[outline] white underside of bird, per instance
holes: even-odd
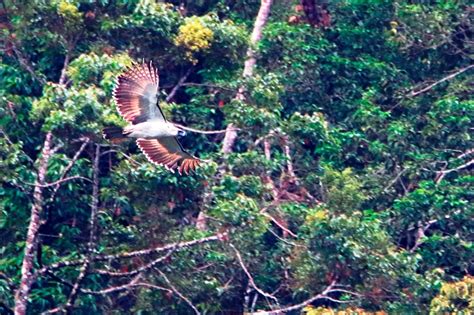
[[[185,136],[185,131],[181,130],[172,124],[173,123],[164,122],[160,120],[151,120],[145,122],[134,125],[130,125],[124,128],[123,134],[130,138],[158,139],[168,137]]]

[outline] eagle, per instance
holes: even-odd
[[[157,69],[150,63],[135,63],[124,72],[117,77],[113,95],[119,114],[130,124],[124,128],[118,127],[107,127],[103,129],[103,137],[113,143],[118,143],[129,138],[135,138],[138,146],[148,159],[152,162],[174,172],[176,168],[179,174],[193,172],[202,161],[184,150],[177,137],[186,136],[186,131],[167,121],[158,103],[159,76]]]

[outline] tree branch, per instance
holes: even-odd
[[[103,261],[120,259],[124,259],[147,255],[171,250],[176,246],[176,252],[193,246],[202,244],[210,242],[219,241],[225,237],[226,233],[218,233],[218,234],[191,241],[174,243],[170,244],[164,246],[129,252],[124,252],[115,254],[103,255],[97,255],[93,257],[93,261]],[[43,269],[38,270],[37,274],[43,274],[47,272],[52,270],[56,270],[65,267],[76,266],[82,264],[84,261],[84,259],[78,259],[80,260],[66,261],[60,262],[41,268]]]
[[[233,92],[235,91],[235,89],[216,84],[206,83],[200,83],[186,82],[181,85],[183,86],[190,86],[205,87],[219,89],[228,91]]]
[[[75,282],[72,287],[66,303],[53,309],[43,312],[43,314],[49,314],[61,312],[62,313],[70,313],[73,307],[78,294],[81,290],[81,285],[88,272],[95,250],[96,238],[96,228],[97,214],[99,199],[99,168],[100,146],[96,145],[93,168],[93,184],[91,208],[89,241],[87,252]]]
[[[178,82],[171,91],[169,95],[166,98],[166,102],[170,102],[174,97],[181,86],[183,86],[184,83],[188,77],[191,73],[193,69],[191,66],[186,72],[180,79]]]
[[[173,125],[179,128],[196,133],[205,134],[219,134],[226,133],[227,131],[227,129],[223,130],[216,130],[206,131],[192,128],[188,127],[175,123],[173,123]],[[240,130],[240,128],[238,128],[232,127],[234,131]]]
[[[438,184],[441,182],[445,175],[446,175],[452,172],[458,171],[462,169],[466,168],[474,164],[474,158],[466,163],[459,166],[455,168],[446,170],[440,171],[437,172],[438,176],[436,180],[435,181],[436,184]]]
[[[139,283],[134,283],[134,282],[135,277],[133,280],[126,284],[122,285],[109,287],[109,288],[97,291],[90,290],[86,289],[81,289],[81,293],[92,295],[104,295],[117,292],[128,290],[132,288],[141,287],[156,289],[168,292],[173,292],[170,289],[163,287],[147,283],[137,282]]]
[[[327,298],[327,294],[331,292],[331,291],[334,287],[336,283],[334,281],[327,287],[326,287],[324,291],[298,304],[291,306],[269,311],[258,311],[250,314],[263,315],[281,314],[283,313],[292,311],[300,309],[319,299],[325,299]]]
[[[65,182],[77,179],[85,180],[91,182],[92,182],[90,179],[82,176],[73,176],[65,178],[50,183],[46,183],[42,185],[39,185],[39,187],[43,188],[47,188],[49,187],[63,184]],[[24,184],[32,186],[36,186],[38,184],[34,183],[30,183],[24,182]]]
[[[276,200],[278,199],[278,191],[272,178],[271,177],[271,171],[269,170],[267,171],[266,171],[264,176],[266,181],[270,184],[273,199]],[[269,137],[265,137],[263,140],[264,146],[264,152],[265,156],[268,161],[271,161],[271,145],[269,139]]]
[[[279,303],[278,299],[274,296],[262,290],[256,285],[252,276],[246,267],[240,254],[233,244],[229,244],[229,245],[234,251],[241,267],[248,279],[250,284],[258,293],[267,298],[269,298],[276,302],[277,306]]]
[[[99,170],[100,150],[100,146],[96,145],[93,168],[93,186],[91,208],[90,223],[90,227],[88,247],[88,251],[81,267],[80,272],[72,289],[70,293],[67,301],[64,308],[68,314],[71,311],[73,307],[78,294],[82,283],[87,274],[91,264],[96,251],[96,242],[97,238],[96,234],[97,228],[97,214],[99,202]]]
[[[60,180],[64,179],[67,174],[72,168],[82,153],[89,142],[90,140],[89,138],[85,138],[85,139],[78,151],[75,154],[64,170],[62,174],[59,179]],[[54,188],[52,194],[50,198],[50,201],[54,200],[56,194],[60,187],[61,183],[62,182],[58,182]]]
[[[95,271],[99,274],[106,275],[113,277],[133,276],[140,273],[152,268],[159,263],[166,260],[167,259],[177,250],[179,243],[180,242],[177,242],[175,247],[174,247],[170,250],[169,250],[167,254],[152,261],[151,262],[136,269],[128,272],[116,272],[105,270],[97,270]]]
[[[191,307],[195,313],[195,314],[199,315],[201,314],[194,304],[185,296],[174,286],[168,278],[161,270],[157,269],[161,276],[165,281],[174,293],[177,295]]]
[[[434,87],[461,74],[466,71],[474,67],[474,65],[470,65],[468,66],[463,68],[429,85],[417,91],[413,90],[406,96],[413,97],[428,91]]]
[[[281,224],[275,218],[269,214],[265,212],[260,211],[260,215],[261,214],[267,217],[281,229],[290,235],[295,238],[297,238],[297,235],[287,228],[285,227]]]
[[[32,77],[43,85],[47,84],[47,81],[42,77],[38,75],[30,64],[30,63],[13,42],[11,42],[12,46],[12,48],[16,56],[18,61],[23,68],[28,72],[29,72]]]

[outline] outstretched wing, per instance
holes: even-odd
[[[167,121],[157,103],[157,97],[159,81],[158,73],[151,63],[147,64],[142,64],[135,64],[125,72],[118,76],[113,92],[113,96],[116,103],[118,111],[123,118],[132,124],[136,124],[150,120],[156,120]]]
[[[153,139],[138,139],[137,144],[149,160],[155,164],[162,165],[171,170],[178,168],[179,175],[183,173],[187,174],[191,171],[193,171],[198,167],[201,162],[201,160],[184,151],[184,150],[178,141],[175,137],[165,137],[167,138]]]

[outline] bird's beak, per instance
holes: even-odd
[[[182,130],[179,130],[178,132],[178,136],[181,137],[187,136],[186,135],[186,131]]]

